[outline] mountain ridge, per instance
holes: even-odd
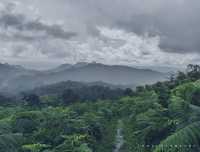
[[[73,81],[83,82],[87,83],[100,81],[106,83],[114,85],[130,85],[134,84],[135,86],[140,85],[153,83],[157,81],[161,81],[165,79],[165,73],[155,71],[148,69],[140,69],[122,65],[107,65],[99,63],[94,62],[90,63],[85,62],[81,62],[76,64],[65,64],[61,65],[56,68],[50,70],[44,71],[31,70],[13,65],[5,65],[10,68],[4,68],[8,70],[2,71],[0,65],[0,91],[9,91],[18,92],[31,89],[35,89],[33,88],[57,83],[70,80]]]

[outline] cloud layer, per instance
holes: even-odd
[[[187,1],[185,0],[157,0],[153,1],[141,0],[115,0],[114,4],[112,0],[103,0],[99,1],[89,0],[84,1],[80,0],[45,0],[41,1],[37,0],[31,1],[32,0],[9,1],[1,0],[0,5],[0,59],[5,62],[28,64],[37,66],[39,61],[42,65],[45,61],[45,68],[49,68],[54,64],[58,64],[67,62],[72,63],[83,61],[95,61],[110,64],[141,65],[159,65],[184,66],[189,63],[198,63],[200,58],[199,52],[200,44],[199,16],[200,10],[200,1],[196,0]]]

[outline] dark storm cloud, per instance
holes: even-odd
[[[160,47],[166,51],[173,52],[178,52],[182,53],[187,52],[200,52],[200,31],[199,27],[200,23],[200,0],[136,0],[103,0],[99,1],[89,0],[84,1],[80,0],[74,0],[69,2],[75,6],[80,8],[82,11],[82,16],[89,16],[91,17],[88,24],[99,22],[104,25],[112,27],[118,27],[126,30],[130,32],[134,32],[140,35],[147,33],[151,36],[159,35],[161,40]]]
[[[170,19],[166,19],[165,17],[169,17],[159,14],[155,14],[159,16],[144,15],[134,16],[133,16],[131,20],[126,22],[118,22],[117,26],[125,28],[127,31],[131,31],[136,33],[140,35],[147,33],[151,36],[154,36],[159,35],[160,37],[160,47],[166,51],[173,52],[181,52],[179,53],[188,52],[200,52],[200,32],[199,27],[200,21],[197,14],[194,14],[195,18],[189,18],[187,14],[184,15],[186,16],[178,16],[174,18],[173,15]]]
[[[76,35],[74,32],[68,32],[64,30],[61,26],[57,25],[46,25],[37,20],[34,21],[26,23],[28,24],[23,25],[23,29],[28,30],[41,31],[45,31],[48,35],[53,37],[56,38],[64,39],[68,39]]]
[[[161,7],[157,11],[151,14],[146,14],[146,13],[139,15],[133,15],[130,20],[127,24],[130,30],[141,34],[147,32],[151,35],[160,35],[160,46],[164,51],[186,53],[192,52],[196,52],[200,53],[200,31],[199,27],[200,23],[200,1],[194,0],[187,1],[183,0],[182,1],[178,0],[172,1],[171,0],[167,2],[162,2],[159,7]]]
[[[45,23],[38,19],[32,19],[28,18],[23,14],[21,14],[9,12],[10,9],[5,9],[8,11],[2,11],[0,17],[0,25],[5,31],[11,28],[15,30],[16,31],[12,33],[12,37],[10,34],[9,36],[5,34],[0,34],[3,40],[4,39],[11,39],[27,41],[36,40],[34,39],[49,37],[59,39],[69,39],[77,35],[76,34],[75,32],[69,32],[65,30],[62,26],[54,24],[50,25]],[[26,34],[27,32],[31,33],[33,34]],[[41,32],[44,32],[43,36],[42,34],[41,36]]]

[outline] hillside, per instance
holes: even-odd
[[[12,65],[6,64],[1,64],[0,62],[0,91],[2,88],[2,90],[6,88],[9,88],[11,84],[9,83],[13,80],[19,77],[22,77],[24,75],[28,76],[32,76],[38,74],[39,72],[40,71],[26,69],[21,66]]]
[[[29,70],[22,67],[13,66],[9,65],[4,65],[2,64],[0,73],[1,77],[0,84],[0,91],[9,92],[18,92],[32,89],[38,87],[70,80],[73,81],[86,82],[90,83],[91,82],[102,82],[107,83],[112,85],[125,86],[134,86],[146,84],[150,84],[157,81],[166,79],[166,75],[162,73],[155,71],[143,69],[138,69],[130,67],[113,65],[113,66],[106,65],[95,63],[78,63],[74,65],[65,64],[58,67],[54,69],[46,71],[39,71]]]
[[[129,89],[121,89],[120,87],[101,82],[94,82],[88,83],[69,81],[65,81],[67,82],[62,82],[37,88],[25,92],[22,94],[29,95],[37,95],[46,99],[46,101],[52,100],[51,98],[58,101],[56,102],[58,103],[54,102],[54,104],[59,104],[58,100],[59,101],[67,103],[73,103],[75,99],[76,100],[81,102],[90,101],[95,102],[93,101],[102,100],[114,100],[118,99],[127,94],[129,94],[134,93]]]
[[[92,82],[88,83],[73,81],[64,81],[66,82],[61,82],[40,87],[38,87],[32,90],[28,90],[28,92],[30,92],[40,95],[45,95],[58,94],[62,92],[63,92],[63,90],[71,89],[76,90],[82,88],[90,87],[95,86],[93,87],[98,86],[106,88],[109,88],[114,90],[115,89],[126,89],[125,86],[120,85],[120,86],[110,84],[102,82],[98,81],[100,82]]]

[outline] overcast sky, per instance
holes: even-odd
[[[107,64],[113,64],[153,66],[166,66],[181,67],[190,63],[199,64],[200,60],[200,0],[0,0],[0,62],[7,62],[13,64],[19,64],[34,68],[51,68],[63,63],[90,62],[94,61]]]

